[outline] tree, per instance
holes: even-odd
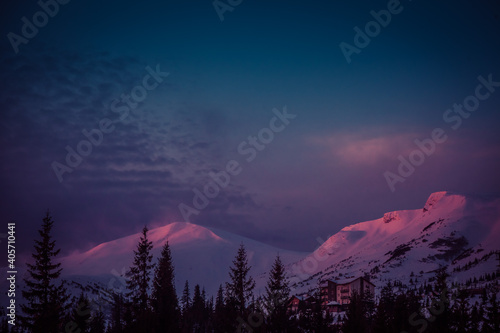
[[[6,313],[3,306],[0,306],[0,316],[2,319],[0,323],[0,333],[9,333],[9,326],[8,321],[9,317],[6,316]]]
[[[125,302],[124,298],[122,294],[112,293],[112,299],[111,316],[110,321],[107,332],[110,333],[121,333],[123,330],[125,322],[124,320],[125,308]]]
[[[470,332],[471,325],[470,316],[470,307],[468,303],[468,295],[466,290],[458,290],[458,295],[453,306],[451,310],[451,317],[452,321],[451,325],[454,329],[455,332],[460,333]]]
[[[269,278],[265,289],[266,293],[264,297],[264,306],[267,313],[267,330],[270,332],[283,332],[287,330],[288,326],[287,306],[287,302],[290,296],[290,290],[285,272],[285,268],[278,254],[269,274]]]
[[[90,326],[90,333],[105,333],[105,328],[106,322],[104,313],[100,310],[93,312],[91,319],[89,326]]]
[[[204,332],[206,324],[205,307],[205,300],[202,296],[200,289],[200,285],[196,284],[194,289],[194,293],[193,297],[192,306],[190,310],[190,314],[191,322],[193,326],[193,332]]]
[[[480,331],[480,326],[482,319],[481,319],[477,305],[477,301],[472,307],[470,317],[470,322],[471,324],[469,332],[472,333],[479,333]]]
[[[419,314],[420,312],[420,307],[418,299],[413,291],[403,291],[396,295],[393,306],[394,315],[392,322],[393,332],[417,332],[426,330],[428,324],[426,320],[422,324],[422,319]]]
[[[351,295],[349,304],[347,306],[345,317],[342,328],[342,332],[347,333],[368,332],[368,330],[371,326],[371,323],[373,308],[372,296],[368,293],[360,293],[356,290],[354,290]]]
[[[489,304],[485,310],[486,317],[484,321],[483,326],[482,332],[492,333],[500,332],[500,314],[499,303],[496,297],[496,291],[492,289],[491,295],[489,299]]]
[[[436,270],[435,295],[429,310],[432,316],[429,320],[432,323],[429,327],[431,332],[441,333],[447,331],[450,320],[449,292],[447,284],[447,279],[449,276],[446,269],[446,265]]]
[[[71,317],[70,315],[71,322],[66,325],[65,329],[71,331],[77,331],[83,333],[88,333],[90,328],[89,321],[90,323],[91,315],[90,304],[88,299],[82,292],[76,301],[73,308],[71,312]],[[71,329],[69,329],[68,325],[72,325]]]
[[[377,306],[376,311],[374,318],[374,322],[373,333],[384,333],[395,332],[394,326],[394,314],[395,310],[394,306],[396,297],[393,291],[393,287],[389,281],[387,285],[382,288],[379,302]]]
[[[174,270],[169,243],[167,242],[164,246],[157,264],[153,281],[153,289],[151,299],[152,309],[154,318],[155,332],[177,332],[179,329],[179,320],[180,314],[178,301],[175,289],[175,281]]]
[[[226,319],[227,319],[225,315],[225,310],[224,293],[222,285],[220,285],[217,294],[215,301],[215,305],[213,317],[213,326],[220,329],[226,326],[225,323]]]
[[[150,330],[150,320],[151,313],[149,305],[149,299],[150,299],[148,291],[151,278],[151,271],[154,267],[152,260],[153,256],[150,253],[153,247],[152,242],[148,240],[147,236],[148,228],[145,226],[142,231],[142,235],[138,244],[136,252],[134,249],[135,258],[133,263],[126,275],[130,278],[127,281],[127,287],[130,291],[127,295],[131,300],[133,320],[135,322],[132,329],[133,330],[139,327],[143,330]]]
[[[233,267],[230,267],[230,273],[229,271],[230,281],[225,285],[229,296],[231,298],[237,312],[241,316],[245,316],[246,308],[248,302],[252,297],[255,284],[253,278],[249,275],[250,267],[248,264],[247,256],[245,248],[242,243],[233,262]]]
[[[21,292],[27,303],[20,305],[24,315],[20,316],[22,325],[32,333],[56,333],[63,329],[64,321],[69,306],[67,302],[69,298],[64,283],[55,284],[55,280],[59,278],[62,270],[60,263],[55,263],[54,260],[59,253],[61,249],[55,249],[55,240],[52,240],[51,231],[54,223],[49,212],[47,212],[43,220],[41,229],[39,230],[40,240],[35,240],[34,251],[31,257],[35,260],[34,264],[27,264],[29,277],[24,280],[26,284],[26,289]]]
[[[182,322],[181,324],[182,328],[182,332],[191,332],[192,330],[191,317],[190,319],[191,309],[191,302],[189,284],[188,280],[186,280],[181,299],[182,313]]]

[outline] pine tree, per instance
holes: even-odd
[[[282,332],[286,331],[288,327],[287,302],[290,296],[290,290],[285,272],[285,268],[278,254],[269,274],[269,278],[265,289],[266,293],[264,297],[264,304],[267,314],[267,328],[268,332]]]
[[[179,322],[180,314],[177,296],[175,289],[175,281],[174,270],[169,243],[167,242],[164,246],[157,264],[153,281],[153,289],[151,299],[153,314],[154,318],[155,332],[177,332],[179,329]]]
[[[222,332],[235,332],[239,324],[238,319],[245,321],[246,318],[244,318],[238,313],[237,309],[237,305],[235,297],[231,294],[227,287],[224,290],[224,305],[225,303],[223,315],[224,320],[221,329]]]
[[[113,293],[112,298],[113,298],[111,312],[111,318],[110,323],[108,327],[108,333],[122,333],[125,325],[125,314],[127,305],[124,298],[122,294]]]
[[[493,290],[489,299],[489,304],[485,310],[486,317],[484,321],[483,326],[482,332],[491,333],[496,332],[494,333],[500,332],[500,314],[499,303],[496,297],[496,292],[497,291]]]
[[[0,318],[2,318],[1,322],[0,323],[0,333],[9,333],[9,326],[8,321],[9,317],[6,316],[6,314],[5,310],[3,306],[0,306]]]
[[[99,310],[97,311],[96,311],[92,314],[89,326],[90,328],[89,333],[105,333],[105,328],[106,322],[104,313],[100,310]]]
[[[191,306],[191,301],[190,294],[189,283],[187,279],[183,290],[183,294],[181,300],[181,304],[183,313],[188,311]]]
[[[194,290],[193,299],[190,318],[194,328],[192,331],[196,333],[205,331],[205,299],[201,296],[200,286],[196,283]]]
[[[368,332],[369,325],[368,322],[368,315],[363,296],[355,290],[351,293],[349,305],[348,303],[347,307],[346,312],[344,320],[342,327],[342,332],[349,333]]]
[[[395,332],[394,325],[394,311],[395,313],[394,305],[396,297],[393,292],[392,286],[390,282],[388,282],[387,285],[382,288],[379,303],[378,303],[375,315],[373,333],[386,333]]]
[[[230,281],[226,286],[228,294],[234,304],[236,310],[239,315],[245,318],[246,308],[248,302],[252,297],[255,284],[253,278],[249,275],[250,267],[248,264],[247,256],[245,248],[242,243],[233,262],[233,267],[230,267],[230,273],[229,271]]]
[[[183,290],[183,294],[181,298],[182,314],[182,321],[181,325],[182,329],[182,332],[191,332],[192,330],[191,309],[191,302],[189,284],[188,280],[186,280],[185,285]]]
[[[59,253],[60,249],[55,250],[55,240],[52,240],[51,231],[54,223],[48,211],[43,220],[42,226],[39,232],[41,240],[35,240],[34,251],[31,257],[35,260],[35,264],[27,264],[29,278],[25,279],[27,289],[22,291],[22,295],[28,303],[20,305],[24,315],[20,316],[22,325],[32,333],[56,333],[63,329],[64,321],[69,305],[67,303],[69,297],[63,282],[57,285],[53,282],[60,277],[62,269],[60,263],[55,263],[54,260]]]
[[[322,290],[319,285],[313,296],[314,300],[312,306],[312,328],[313,332],[320,333],[324,333],[328,332],[328,325],[332,320],[328,311],[323,311],[322,303],[323,295]]]
[[[75,300],[74,306],[71,312],[71,318],[70,316],[72,326],[71,331],[77,331],[83,333],[88,333],[90,328],[89,322],[90,324],[91,313],[90,304],[88,299],[82,292],[76,301]]]
[[[482,321],[477,305],[477,301],[473,306],[471,311],[470,320],[471,324],[469,332],[472,333],[479,333],[480,331],[480,325]]]
[[[137,247],[137,251],[133,251],[135,255],[133,264],[127,274],[129,278],[127,281],[127,287],[129,291],[127,295],[131,300],[133,320],[134,324],[132,330],[136,330],[139,326],[142,330],[150,331],[151,308],[149,307],[150,299],[148,291],[151,278],[151,271],[155,266],[152,262],[152,258],[151,251],[153,247],[152,242],[148,240],[147,236],[148,228],[144,227],[142,231],[142,235]]]
[[[217,294],[215,301],[215,304],[213,318],[213,325],[215,328],[219,328],[219,329],[224,327],[225,317],[225,310],[224,293],[222,285],[220,285]]]
[[[449,293],[447,283],[447,279],[449,275],[446,270],[446,267],[440,267],[436,272],[436,277],[435,290],[436,296],[433,301],[431,305],[430,311],[432,315],[433,320],[428,320],[433,323],[429,326],[431,332],[441,333],[447,331],[450,320]]]
[[[462,333],[469,332],[471,327],[471,323],[469,318],[470,308],[468,302],[468,296],[466,290],[459,290],[458,295],[453,306],[451,310],[451,317],[452,321],[450,326],[454,327],[454,331],[458,333]]]

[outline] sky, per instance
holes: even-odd
[[[186,221],[239,234],[281,248],[309,252],[346,225],[381,217],[387,211],[422,208],[430,193],[445,190],[471,194],[498,195],[500,187],[500,113],[500,6],[496,0],[473,1],[292,1],[112,1],[42,0],[0,4],[0,147],[0,213],[6,234],[6,223],[16,221],[18,252],[29,253],[45,212],[49,209],[55,221],[53,233],[63,254],[84,251],[100,243],[138,232],[145,224],[151,228],[177,221]]]

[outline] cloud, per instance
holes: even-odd
[[[420,137],[415,133],[404,133],[382,134],[367,133],[363,130],[346,133],[344,132],[320,136],[312,136],[307,139],[308,143],[318,147],[323,150],[323,157],[327,160],[349,166],[372,166],[396,157],[400,154],[408,154],[414,147],[413,139]]]

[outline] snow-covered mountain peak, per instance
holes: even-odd
[[[448,194],[448,192],[446,191],[442,191],[438,192],[435,192],[430,195],[425,204],[423,209],[425,210],[423,211],[427,211],[430,209],[439,202],[442,198]]]
[[[228,276],[228,271],[240,245],[244,244],[247,250],[249,261],[252,268],[252,274],[259,275],[267,271],[278,252],[284,262],[292,262],[304,257],[304,253],[282,250],[273,247],[232,233],[185,222],[175,222],[166,225],[150,229],[148,233],[148,238],[152,243],[153,262],[156,263],[163,247],[167,240],[170,246],[175,269],[177,291],[181,292],[185,281],[189,279],[190,285],[199,284],[205,287],[208,294],[215,294],[219,285],[224,283]],[[61,259],[64,278],[75,281],[94,281],[110,288],[117,288],[117,281],[124,281],[123,276],[130,267],[133,261],[134,251],[137,247],[142,231],[135,234],[103,243],[83,253],[75,253]],[[124,289],[123,282],[119,289]]]
[[[188,243],[195,240],[208,240],[225,241],[209,229],[201,226],[186,222],[174,222],[164,226],[152,229],[149,232],[148,237],[153,243],[153,247],[159,247],[164,245],[167,240],[170,244],[175,244]]]
[[[347,226],[331,237],[309,256],[291,266],[293,281],[299,281],[294,287],[304,291],[317,284],[316,280],[358,277],[367,274],[378,284],[384,284],[389,279],[397,279],[407,282],[416,277],[421,280],[432,275],[434,270],[441,265],[449,266],[449,272],[458,271],[455,277],[463,282],[474,274],[459,268],[464,266],[473,268],[482,274],[495,270],[494,253],[500,250],[498,243],[500,236],[500,197],[479,197],[444,191],[434,193],[430,195],[423,209],[405,210],[386,213],[380,218]],[[473,265],[469,262],[480,262]]]

